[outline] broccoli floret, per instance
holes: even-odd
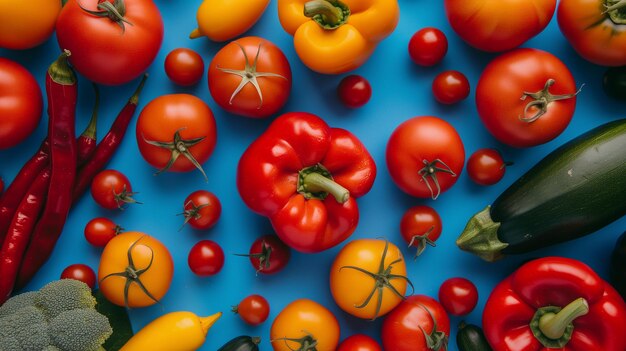
[[[0,343],[2,350],[41,350],[51,343],[48,334],[47,323],[44,315],[39,309],[33,306],[22,308],[10,315],[0,318]]]
[[[61,279],[50,283],[40,289],[34,299],[36,306],[42,309],[47,319],[51,319],[63,312],[75,309],[85,308],[94,309],[96,304],[96,300],[91,293],[91,289],[84,283],[77,280],[69,279]]]
[[[62,350],[55,346],[51,345],[47,346],[43,351],[62,351]]]
[[[12,297],[0,306],[0,318],[10,315],[16,312],[20,309],[25,307],[34,306],[34,298],[39,292],[27,292]]]
[[[112,329],[107,318],[93,309],[77,309],[63,312],[49,322],[49,333],[52,339],[52,344],[65,351],[96,351],[101,349],[101,346],[112,333]]]

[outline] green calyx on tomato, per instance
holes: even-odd
[[[287,341],[294,342],[300,344],[299,349],[292,349],[288,346],[291,350],[296,351],[317,351],[317,346],[318,342],[312,335],[307,333],[307,335],[301,338],[286,338],[288,337],[272,340],[272,342],[277,341],[284,341],[287,345]]]
[[[554,95],[549,92],[549,90],[555,83],[555,79],[548,79],[545,84],[544,88],[540,91],[532,93],[530,92],[523,92],[521,99],[525,100],[528,98],[534,99],[526,105],[523,114],[519,118],[520,120],[528,123],[532,123],[548,112],[548,107],[551,102],[570,99],[576,97],[582,89],[583,85],[574,93],[570,94]],[[538,110],[534,115],[527,117],[529,112],[533,108]]]
[[[266,244],[265,239],[261,243],[262,250],[261,253],[243,254],[234,254],[237,256],[245,257],[249,257],[258,259],[259,263],[258,267],[256,271],[257,275],[261,271],[269,269],[271,264],[270,258],[273,250],[271,246]]]
[[[134,192],[130,191],[128,191],[126,185],[124,184],[121,192],[117,193],[113,190],[112,190],[114,197],[116,203],[119,209],[121,210],[125,209],[123,207],[124,204],[142,204],[141,202],[137,201],[133,198]]]
[[[616,24],[626,24],[626,0],[605,0],[604,3],[605,10],[603,12],[604,14],[608,14],[609,18]]]
[[[430,310],[424,305],[420,304],[420,307],[424,309],[428,314],[432,320],[433,325],[432,330],[430,334],[427,333],[421,325],[418,325],[424,336],[427,346],[429,350],[438,350],[442,349],[447,350],[448,341],[448,337],[445,332],[438,330],[437,325],[437,321]]]
[[[171,154],[169,161],[164,167],[156,172],[155,175],[162,173],[170,169],[176,161],[181,154],[190,161],[202,174],[208,183],[208,178],[202,167],[190,151],[189,149],[193,146],[203,141],[206,137],[206,136],[190,139],[183,139],[180,134],[180,129],[174,133],[173,139],[171,142],[155,141],[148,140],[144,138],[144,141],[148,144],[169,150]]]
[[[97,8],[102,10],[100,11],[95,11],[89,10],[85,8],[79,3],[79,7],[84,11],[92,15],[99,17],[106,17],[121,27],[123,34],[125,31],[125,23],[133,25],[130,21],[125,18],[126,13],[126,9],[124,0],[114,0],[113,3],[106,1],[99,1]]]
[[[589,305],[583,297],[575,300],[563,308],[555,306],[547,306],[538,309],[530,323],[530,327],[535,337],[547,348],[562,348],[566,346],[570,340],[574,329],[573,320],[589,313]]]
[[[432,247],[436,247],[435,242],[428,237],[436,227],[432,226],[424,233],[422,234],[417,234],[412,237],[410,243],[409,241],[408,247],[416,247],[416,253],[413,259],[415,259],[423,253],[426,248],[426,244]]]
[[[197,205],[191,201],[187,204],[191,206],[191,208],[189,209],[185,209],[183,213],[179,214],[184,216],[184,222],[179,229],[179,231],[192,219],[199,219],[202,217],[200,213],[200,210],[210,205],[209,203],[201,204],[202,205]]]
[[[441,193],[441,188],[437,176],[437,172],[449,173],[452,177],[456,177],[458,175],[445,163],[441,159],[436,159],[431,162],[425,159],[423,161],[424,167],[418,172],[421,177],[426,184],[431,194],[431,199],[436,200]],[[429,177],[436,186],[436,192],[432,187],[429,181]],[[439,163],[442,167],[438,167]]]
[[[307,199],[315,199],[324,200],[329,194],[333,196],[338,203],[345,203],[350,198],[350,192],[338,183],[334,182],[331,174],[325,167],[320,164],[302,169],[298,174],[298,180],[297,191]]]
[[[385,240],[385,247],[384,247],[380,262],[378,272],[374,273],[357,266],[341,266],[340,271],[344,269],[353,269],[363,273],[372,278],[375,282],[374,288],[372,290],[365,300],[355,308],[365,308],[370,302],[374,295],[378,292],[375,313],[371,321],[375,320],[379,315],[383,300],[383,296],[385,289],[388,289],[403,300],[406,298],[390,283],[393,279],[401,279],[406,281],[410,285],[412,290],[414,291],[414,287],[411,281],[406,276],[402,275],[392,274],[393,265],[402,261],[402,258],[398,258],[390,263],[385,267],[384,263],[388,250],[389,242]]]
[[[68,59],[71,55],[71,52],[69,50],[65,49],[54,63],[51,64],[48,69],[48,73],[51,79],[58,84],[65,85],[72,85],[76,83],[76,76],[73,70],[68,63]]]
[[[346,4],[337,0],[314,0],[304,3],[304,16],[311,18],[325,30],[332,30],[337,28],[346,23],[350,15],[350,9]]]

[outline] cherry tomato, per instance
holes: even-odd
[[[343,104],[351,108],[357,108],[366,104],[371,99],[372,91],[370,84],[364,77],[357,75],[349,75],[342,79],[338,87],[338,95]]]
[[[201,79],[204,72],[204,63],[202,58],[196,51],[186,48],[178,48],[171,51],[167,56],[165,60],[165,71],[168,77],[175,83],[182,86],[191,86],[197,83]]]
[[[123,209],[123,205],[129,203],[139,203],[131,197],[134,195],[129,179],[125,175],[118,171],[114,170],[103,170],[94,177],[91,186],[91,193],[93,198],[97,204],[106,209]]]
[[[449,71],[445,71],[436,76],[432,84],[432,90],[436,100],[443,104],[455,104],[467,98],[470,92],[470,85],[468,80],[462,72],[451,70]]]
[[[400,231],[403,238],[409,245],[409,247],[417,247],[415,258],[423,253],[427,244],[434,247],[436,241],[440,236],[442,232],[442,222],[440,216],[432,207],[426,206],[415,206],[407,210],[402,217],[400,225]]]
[[[226,45],[215,55],[209,67],[208,78],[210,93],[217,104],[229,113],[254,118],[265,118],[277,113],[286,103],[291,92],[292,80],[291,68],[287,59],[279,47],[267,40],[257,37],[245,37],[236,40]]]
[[[440,287],[438,295],[439,301],[446,311],[451,314],[457,316],[461,316],[469,314],[476,307],[478,300],[478,292],[476,286],[470,281],[464,278],[450,278],[443,283]]]
[[[479,185],[491,185],[495,184],[501,180],[505,173],[506,166],[511,164],[504,161],[498,150],[492,149],[484,148],[478,150],[471,155],[467,163],[467,171],[470,178]]]
[[[435,199],[444,192],[455,184],[463,168],[465,156],[464,146],[460,137],[452,125],[438,117],[425,116],[411,118],[398,126],[392,134],[387,144],[386,155],[387,166],[394,182],[404,191],[412,196]]]
[[[87,285],[92,289],[94,289],[96,282],[96,276],[94,270],[90,267],[84,264],[72,264],[64,269],[61,274],[60,279],[72,279],[81,281]]]
[[[408,48],[411,59],[417,64],[423,66],[432,66],[437,64],[442,61],[448,50],[448,42],[444,33],[439,29],[431,27],[427,27],[419,30],[411,37]]]
[[[185,218],[185,224],[188,223],[194,228],[204,230],[211,228],[216,224],[220,217],[222,209],[219,199],[211,192],[204,190],[199,190],[192,193],[185,199],[184,206],[184,210],[183,214]]]
[[[233,307],[233,312],[239,315],[243,321],[249,324],[254,326],[259,325],[266,321],[269,315],[270,309],[269,303],[263,296],[257,295],[250,295],[243,299],[238,305]]]
[[[289,261],[291,253],[290,248],[275,235],[265,235],[255,240],[250,248],[248,256],[252,265],[257,271],[257,273],[268,274],[273,274],[283,270]]]
[[[381,347],[376,340],[366,335],[362,334],[355,334],[345,339],[339,346],[338,351],[382,351]]]
[[[10,60],[0,57],[0,117],[0,150],[9,148],[17,145],[33,133],[39,123],[41,117],[43,105],[42,94],[37,82],[30,72],[19,64]]]
[[[188,264],[193,273],[200,276],[210,276],[219,273],[223,267],[225,259],[224,253],[221,247],[216,242],[209,240],[202,240],[195,244],[190,251],[188,257]]]
[[[84,229],[84,234],[87,241],[92,245],[99,247],[105,247],[108,242],[123,231],[123,228],[113,222],[109,219],[102,217],[98,217],[89,221],[86,225]]]

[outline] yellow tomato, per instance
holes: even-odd
[[[252,27],[259,19],[269,4],[269,0],[204,0],[198,9],[197,16],[198,27],[190,34],[190,38],[194,39],[200,37],[205,36],[214,41],[220,42],[232,39],[244,33]]]
[[[274,351],[316,350],[319,351],[335,351],[339,342],[340,330],[339,324],[335,316],[327,309],[323,306],[311,300],[305,299],[299,299],[289,304],[278,314],[271,327],[270,334],[271,341]]]
[[[395,245],[384,240],[360,239],[348,243],[338,254],[331,268],[330,277],[330,286],[332,295],[335,301],[344,311],[359,318],[372,319],[385,315],[401,302],[406,292],[408,281],[406,277],[406,265],[400,249]]]
[[[98,272],[99,287],[105,297],[113,303],[120,306],[135,307],[144,307],[152,305],[159,301],[168,291],[173,275],[173,262],[170,252],[160,241],[141,232],[127,232],[116,236],[108,242],[103,251]]]
[[[56,21],[61,9],[61,0],[30,0],[26,1],[4,0],[0,0],[0,47],[11,49],[26,49],[34,47],[42,43],[50,37],[54,30]]]

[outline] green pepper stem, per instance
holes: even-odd
[[[69,66],[68,59],[71,55],[71,53],[69,50],[65,49],[58,59],[49,66],[48,70],[48,74],[53,81],[58,84],[65,85],[72,85],[76,84],[76,76],[72,68]]]
[[[303,184],[306,191],[313,193],[320,193],[325,192],[331,194],[336,200],[338,202],[342,204],[349,200],[350,195],[349,191],[345,188],[339,184],[328,178],[316,172],[313,172],[306,175],[303,180]]]
[[[554,340],[560,339],[564,336],[567,327],[578,317],[585,315],[589,312],[589,306],[587,302],[584,298],[579,298],[569,304],[557,313],[547,313],[540,318],[539,323],[539,330],[547,337]]]
[[[304,5],[304,15],[314,20],[323,28],[329,30],[335,29],[347,22],[347,20],[350,14],[350,10],[348,6],[338,0],[312,0],[306,2]]]

